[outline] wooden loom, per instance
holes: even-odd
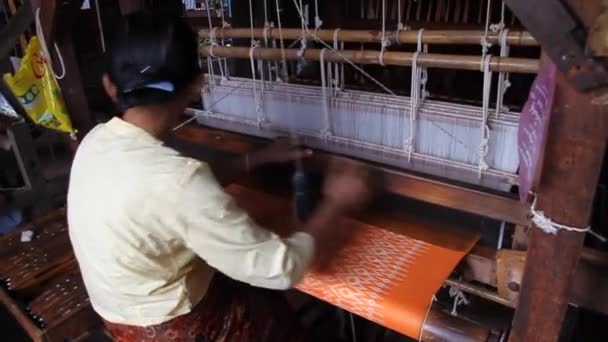
[[[388,193],[438,206],[432,216],[421,214],[406,205],[396,209],[375,208],[354,218],[350,224],[366,225],[464,253],[468,248],[462,241],[470,241],[470,235],[462,232],[468,225],[446,220],[439,206],[516,225],[512,251],[478,244],[464,256],[453,275],[444,284],[485,299],[516,309],[510,336],[511,341],[556,341],[563,321],[567,304],[571,303],[608,313],[608,301],[601,292],[592,291],[591,283],[607,284],[606,279],[598,275],[596,267],[606,264],[606,256],[590,249],[583,249],[583,234],[564,232],[552,237],[535,228],[529,220],[529,203],[521,203],[502,189],[490,189],[483,183],[473,187],[469,184],[475,177],[455,182],[430,176],[427,172],[407,172],[408,168],[386,163],[387,158],[373,162],[356,158],[356,162],[363,162],[385,173]],[[593,193],[605,149],[607,126],[603,107],[591,104],[601,93],[582,93],[576,90],[585,78],[575,78],[594,68],[573,68],[577,65],[576,50],[572,49],[572,71],[558,78],[556,99],[544,155],[544,168],[536,189],[539,196],[538,206],[557,222],[582,227],[588,223]],[[382,55],[378,46],[364,50],[346,49],[342,54],[357,63],[394,65],[400,67],[411,67],[414,55],[411,48],[402,48],[397,44],[414,44],[418,42],[418,27],[426,27],[420,40],[433,46],[478,45],[485,32],[481,31],[485,11],[483,4],[466,1],[402,1],[407,23],[415,21],[414,30],[387,31],[385,38],[393,44]],[[522,29],[514,29],[505,36],[511,46],[540,46],[565,71],[570,60],[556,58],[556,39],[547,39],[547,27],[565,27],[559,33],[574,31],[571,21],[588,28],[599,13],[599,1],[567,0],[575,19],[554,16],[554,5],[541,0],[534,9],[521,10],[521,1],[507,1],[529,32]],[[252,180],[229,189],[244,207],[250,210],[256,219],[273,229],[284,227],[289,218],[277,218],[276,212],[287,212],[290,199],[272,194],[276,185]],[[204,126],[190,125],[175,132],[180,140],[219,151],[242,154],[266,144],[267,140],[251,136],[270,137],[274,136],[250,132],[245,135]],[[430,309],[421,333],[422,340],[490,340],[504,333],[446,314],[435,306]],[[480,55],[419,53],[416,64],[430,69],[460,69],[478,71],[482,65]],[[321,28],[315,34],[332,45],[335,35],[338,43],[382,43],[380,30],[364,30],[353,22],[353,29],[338,31]],[[541,64],[537,59],[493,56],[487,65],[493,72],[535,73]],[[238,42],[239,38],[250,39],[249,18],[240,21],[243,28],[200,29],[201,36]],[[80,90],[78,69],[70,40],[62,36],[59,40],[63,51],[70,51],[67,62],[72,71],[62,85],[71,95]],[[201,46],[202,56],[249,59],[251,50],[246,42],[245,47]],[[82,96],[67,96],[68,105],[81,132],[85,133],[92,121]],[[330,160],[353,162],[346,150],[338,154],[319,151],[305,166],[311,172],[322,173]],[[255,59],[266,59],[281,62],[283,58],[299,60],[298,49],[280,49],[276,48],[256,48],[252,54]],[[344,60],[331,51],[312,47],[304,51],[304,59],[319,61],[322,54],[326,62],[340,63]],[[42,1],[43,22],[55,20],[56,1]],[[279,40],[278,30],[256,28],[253,32],[256,39]],[[282,28],[283,39],[288,41],[300,38],[302,29]],[[35,327],[36,334],[42,334],[22,310],[15,316],[24,318],[22,325]],[[378,1],[361,1],[369,5],[362,12],[378,12]],[[489,33],[486,40],[495,45],[501,44],[499,34]],[[451,27],[462,25],[466,29],[448,30],[439,22]],[[7,303],[16,303],[1,292]],[[189,115],[209,113],[192,110]],[[439,10],[450,6],[454,12],[444,11]],[[459,330],[461,335],[444,335]]]
[[[213,59],[221,61],[228,58],[249,59],[257,74],[258,89],[268,97],[277,96],[272,100],[255,100],[255,91],[244,79],[219,77],[220,70],[214,67],[215,76],[209,76],[209,87],[203,91],[203,110],[191,109],[188,114],[196,116],[203,127],[186,127],[176,132],[178,138],[230,153],[246,153],[264,141],[249,137],[273,138],[278,135],[290,133],[288,126],[272,112],[273,101],[278,101],[280,110],[298,112],[296,100],[280,102],[277,98],[295,96],[318,98],[317,107],[320,113],[326,100],[331,110],[336,110],[343,98],[351,99],[344,83],[328,91],[330,96],[298,85],[273,83],[274,77],[264,76],[274,61],[277,77],[281,77],[279,62],[303,60],[330,63],[343,63],[348,60],[359,65],[374,65],[411,67],[413,63],[430,70],[449,69],[478,71],[484,69],[484,59],[479,56],[435,53],[415,52],[401,47],[406,44],[456,46],[479,44],[483,37],[492,44],[528,47],[546,43],[533,38],[538,26],[533,25],[535,32],[516,30],[485,34],[483,30],[434,30],[419,23],[426,30],[411,29],[393,31],[341,29],[313,28],[308,29],[267,27],[263,28],[213,27],[200,29],[199,36],[212,44],[201,46],[201,56],[211,59],[208,65],[213,66]],[[360,152],[369,145],[353,143],[354,137],[336,143],[341,149],[331,145],[331,138],[314,137],[318,132],[308,134],[302,129],[300,139],[309,145],[329,153],[319,152],[305,164],[309,171],[322,173],[329,160],[336,160],[363,162],[385,173],[388,192],[428,203],[494,219],[514,225],[513,249],[496,249],[478,245],[470,251],[444,285],[516,309],[514,325],[509,338],[514,341],[541,340],[553,341],[557,338],[567,303],[595,301],[581,295],[589,285],[584,283],[587,276],[582,274],[596,253],[586,249],[577,272],[573,260],[577,260],[582,246],[582,234],[560,232],[559,237],[548,236],[536,229],[529,219],[529,203],[520,202],[508,193],[510,187],[497,186],[490,181],[480,182],[460,174],[438,173],[431,169],[398,163],[395,159],[405,160],[404,153],[392,159],[383,154],[387,150],[379,150],[380,158]],[[591,144],[588,134],[605,137],[606,127],[599,108],[590,106],[590,95],[579,93],[572,88],[583,88],[578,84],[570,85],[563,76],[558,79],[556,100],[546,149],[543,176],[537,189],[541,203],[545,203],[548,212],[567,223],[584,223],[587,219],[575,218],[551,210],[551,202],[543,193],[550,193],[590,204],[592,193],[576,194],[563,192],[558,183],[552,183],[556,173],[567,174],[575,169],[590,175],[593,180],[570,180],[565,189],[584,181],[591,185],[596,181],[606,141]],[[592,133],[589,127],[580,130],[585,136],[586,145],[598,155],[592,158],[590,150],[584,153],[582,164],[570,164],[567,169],[549,171],[552,165],[562,165],[556,148],[566,148],[561,141],[566,125],[574,119],[566,118],[565,107],[574,104],[589,111],[589,120],[598,124]],[[506,331],[487,331],[467,337],[446,336],[434,329],[427,329],[423,321],[419,332],[414,329],[409,331],[391,320],[383,320],[344,304],[325,291],[308,291],[312,294],[412,337],[427,340],[450,340],[460,338],[471,340],[491,340]],[[428,232],[445,225],[459,227],[456,223],[448,224],[440,219],[425,225],[402,216],[397,219],[387,213],[364,214],[358,219],[379,228],[392,229],[397,226]],[[540,60],[503,55],[488,57],[485,61],[486,69],[498,73],[536,73],[539,69]],[[557,304],[541,303],[541,298],[553,297],[534,284],[550,280],[558,282]],[[285,40],[284,46],[304,36],[312,44],[317,41],[327,41],[327,45],[320,43],[306,49],[280,48],[279,40]],[[537,329],[529,323],[537,314],[528,310],[543,312],[554,319],[542,329]],[[222,46],[219,40],[236,42],[240,39],[259,39],[262,46]],[[567,267],[564,275],[552,279],[550,271],[523,272],[543,264],[542,269]],[[383,48],[355,50],[352,43],[389,45],[391,50]],[[270,216],[260,207],[249,207],[243,203],[262,222]],[[240,97],[241,107],[217,104],[230,96]],[[532,260],[539,253],[565,264],[549,265],[541,258]],[[260,102],[266,113],[262,120],[253,110]],[[407,312],[389,311],[391,315],[406,320]],[[552,249],[563,243],[564,254],[554,255]],[[387,97],[372,105],[383,107],[392,100]],[[331,280],[317,280],[319,286],[334,286]],[[343,268],[337,267],[334,272],[347,272],[347,261],[342,261]],[[394,297],[392,307],[408,306]],[[274,201],[261,195],[255,202],[260,203]],[[369,215],[376,217],[386,215],[383,220],[370,222]],[[536,245],[538,249],[527,253],[519,250]],[[240,190],[234,195],[255,198],[255,195],[241,195],[246,190]],[[407,108],[409,103],[406,99],[396,105]],[[463,182],[479,185],[483,188],[464,186]],[[581,213],[589,212],[589,207],[580,205]],[[574,8],[589,11],[589,7],[579,7],[572,1]],[[523,239],[521,232],[531,232],[532,240],[524,234]],[[423,233],[421,240],[434,240]],[[255,191],[270,192],[263,186]],[[489,171],[483,175],[489,179],[492,175]],[[253,99],[249,102],[242,100],[247,96]],[[445,240],[459,241],[456,236]],[[504,115],[516,114],[498,110]],[[352,120],[357,121],[357,114],[353,113]],[[329,64],[324,70],[331,70],[333,66]],[[493,122],[494,129],[502,123]],[[607,312],[596,305],[595,310]],[[439,179],[424,174],[444,177]],[[401,229],[401,234],[412,237]],[[498,182],[505,180],[498,175]],[[421,172],[413,174],[405,170]],[[526,291],[534,291],[533,297]],[[247,135],[230,133],[225,130]]]

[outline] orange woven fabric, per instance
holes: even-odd
[[[345,223],[361,229],[323,272],[311,272],[296,286],[299,290],[408,336],[418,339],[433,296],[437,291],[458,263],[477,241],[476,236],[469,239],[458,248],[447,248],[399,234],[354,220],[350,219]],[[227,189],[234,196],[241,207],[248,211],[256,221],[270,229],[284,230],[289,221],[290,203],[285,199],[233,185]]]

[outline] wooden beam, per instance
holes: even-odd
[[[437,45],[446,44],[479,45],[481,40],[484,36],[484,31],[480,30],[424,30],[422,34],[422,43]],[[379,43],[383,40],[381,31],[371,30],[344,30],[337,31],[336,39],[342,42]],[[203,38],[209,38],[213,35],[218,39],[251,39],[252,30],[248,28],[226,28],[216,27],[211,30],[207,28],[199,29],[199,36]],[[253,28],[253,36],[257,39],[275,39],[296,40],[302,38],[302,30],[298,28],[282,28],[279,32],[279,28],[270,28],[266,30],[262,28]],[[402,30],[400,31],[388,31],[386,37],[393,44],[416,44],[418,40],[418,30]],[[509,31],[507,35],[507,44],[513,46],[538,46],[538,42],[526,31]],[[321,29],[316,31],[315,36],[332,45],[336,29]],[[500,33],[489,32],[487,39],[491,44],[500,45]],[[310,40],[315,39],[312,32],[304,34]]]
[[[325,50],[324,57],[325,62],[344,63],[346,58],[354,63],[369,64],[380,64],[380,50],[346,50],[336,51],[316,49],[307,49],[301,57],[298,49],[260,48],[255,48],[252,54],[254,59],[271,60],[297,60],[301,58],[314,61],[320,61],[322,52]],[[435,68],[479,71],[483,63],[480,56],[422,53],[418,57],[417,62],[419,66]],[[538,60],[529,58],[497,57],[493,56],[490,61],[490,71],[532,74],[538,72]],[[249,59],[251,50],[249,47],[228,47],[205,45],[200,48],[201,55],[205,57],[219,57]],[[414,53],[404,52],[386,51],[383,56],[384,65],[408,66],[412,65]]]
[[[576,16],[570,8],[563,1],[547,0],[536,0],[533,7],[528,0],[506,0],[507,4],[511,10],[518,18],[526,28],[542,45],[545,52],[554,62],[574,87],[581,91],[585,91],[608,85],[608,70],[605,61],[593,58],[585,49],[585,42],[587,35],[587,28],[592,25],[594,21],[584,20]],[[591,6],[595,7],[593,14],[595,18],[600,12],[597,0],[586,0],[585,6]],[[582,4],[583,0],[569,0],[570,3],[578,2]]]
[[[387,190],[399,195],[437,205],[503,221],[524,225],[529,225],[528,209],[516,199],[458,186],[405,173],[379,165],[366,163],[384,174]],[[181,128],[175,133],[178,138],[230,153],[245,153],[256,149],[268,142],[262,139],[210,128],[193,124]],[[359,162],[352,159],[318,151],[314,156],[306,161],[306,166],[312,171],[323,172],[326,168],[330,161]]]
[[[580,261],[577,266],[573,282],[570,289],[569,303],[589,310],[608,315],[608,293],[604,290],[608,285],[608,253],[595,250],[586,247],[582,252]],[[501,270],[497,264],[498,258],[496,250],[477,245],[467,255],[458,267],[463,273],[465,284],[472,282],[497,287],[496,277],[498,272],[521,273],[523,269],[509,269]],[[497,298],[488,296],[487,288],[482,297],[510,307],[517,307],[518,298],[497,300]],[[479,295],[476,290],[472,291],[467,291],[468,287],[462,286],[464,291],[471,293]],[[521,279],[512,278],[516,284],[521,285]]]
[[[606,110],[600,106],[593,105],[591,95],[578,93],[563,74],[558,74],[555,100],[550,123],[541,180],[538,189],[538,208],[554,221],[563,224],[576,227],[588,227],[596,187],[605,151],[608,127]],[[534,228],[531,234],[521,294],[510,341],[557,341],[570,297],[570,287],[574,278],[576,267],[583,245],[585,234],[572,232],[561,231],[556,235],[547,234],[540,230]]]

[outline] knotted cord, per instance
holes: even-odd
[[[481,134],[480,155],[478,171],[480,179],[483,172],[489,169],[489,165],[485,159],[488,153],[489,149],[490,129],[488,123],[490,95],[492,77],[492,73],[490,70],[491,55],[487,55],[484,60],[483,67],[483,90],[481,128],[480,126]]]
[[[365,77],[377,85],[386,92],[391,95],[396,96],[396,94],[385,85],[372,76],[345,56],[339,51],[335,50],[326,42],[313,33],[308,30],[304,27],[308,35],[312,36],[314,40],[322,45],[337,55],[350,65]],[[432,121],[429,122],[439,130],[446,135],[469,151],[476,151],[476,153],[480,153],[478,150],[473,148],[459,139],[442,127],[436,123]],[[300,19],[303,24],[305,21],[303,11],[298,7],[297,0],[293,0],[297,10],[298,10]]]
[[[325,54],[327,50],[326,48],[323,48],[320,53],[320,70],[321,82],[322,96],[324,116],[324,120],[325,126],[322,132],[322,137],[327,141],[332,134],[332,129],[327,90],[326,72],[325,65]]]

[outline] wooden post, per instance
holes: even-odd
[[[594,196],[606,148],[608,133],[608,120],[606,107],[592,104],[593,95],[579,93],[567,81],[564,75],[560,74],[557,79],[556,96],[549,128],[544,162],[539,189],[538,207],[545,212],[546,216],[559,223],[577,227],[584,227],[589,224]],[[571,288],[577,264],[582,250],[585,234],[560,231],[557,236],[547,234],[534,227],[531,236],[519,305],[516,311],[510,341],[557,341],[571,295]],[[570,7],[588,28],[599,12],[599,1],[577,0],[569,0]]]
[[[90,111],[84,89],[81,75],[72,38],[72,31],[74,28],[74,22],[78,15],[80,7],[80,2],[75,0],[66,1],[48,0],[33,0],[32,7],[35,15],[37,8],[40,8],[40,18],[44,33],[45,38],[51,54],[54,52],[53,46],[53,42],[56,42],[62,55],[66,70],[66,74],[63,79],[58,80],[66,106],[72,120],[74,128],[78,130],[78,137],[83,137],[93,125],[94,120]],[[53,55],[54,61],[58,60],[57,55]]]
[[[569,83],[561,73],[557,79],[556,96],[549,129],[542,174],[538,190],[538,209],[544,211],[546,216],[559,223],[576,227],[585,227],[589,224],[596,184],[598,180],[606,145],[608,126],[607,114],[604,107],[592,104],[592,95],[579,93]],[[583,233],[561,231],[556,235],[549,235],[534,226],[531,236],[521,294],[515,316],[510,341],[557,341],[570,298],[570,290],[585,236]]]
[[[145,4],[144,0],[119,0],[119,4],[121,12],[123,16],[131,13],[143,10],[145,8]]]

